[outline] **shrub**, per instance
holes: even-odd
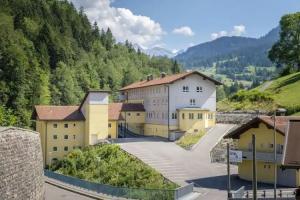
[[[56,168],[56,172],[59,173],[98,183],[121,187],[154,189],[175,189],[177,185],[168,180],[152,168],[145,164],[141,161],[122,150],[118,145],[108,144],[103,144],[101,145],[88,147],[81,151],[82,150],[77,149],[71,152],[55,165],[60,167]],[[50,169],[55,169],[54,167],[50,167]]]
[[[267,101],[268,102],[272,102],[274,100],[271,94],[267,92],[261,92],[257,90],[251,90],[249,91],[245,90],[241,90],[232,96],[230,98],[231,101],[239,102],[242,101],[259,102]]]

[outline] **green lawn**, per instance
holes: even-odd
[[[300,72],[294,73],[277,79],[272,81],[271,84],[261,93],[270,93],[273,98],[273,102],[266,102],[262,101],[258,102],[251,102],[246,100],[242,101],[232,101],[228,99],[218,102],[218,111],[245,110],[254,110],[258,109],[267,111],[271,111],[278,107],[285,107],[288,111],[288,115],[299,112],[300,110]],[[248,91],[249,94],[255,90],[259,90],[262,86],[260,86],[252,90]]]
[[[199,141],[199,140],[205,133],[205,131],[200,131],[200,132],[195,134],[187,133],[183,136],[177,141],[176,140],[176,144],[182,147],[182,148],[189,149],[195,144]]]

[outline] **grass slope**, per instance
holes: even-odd
[[[278,105],[292,109],[293,108],[300,108],[300,72],[299,72],[297,73],[296,73],[279,78],[273,81],[271,85],[264,90],[264,91],[269,92],[273,94],[274,100]]]
[[[243,96],[251,96],[251,93],[256,93],[267,94],[271,96],[273,100],[271,101],[264,101],[256,100],[258,101],[241,100],[235,101],[232,97],[223,101],[218,102],[218,108],[220,111],[239,110],[251,110],[258,109],[267,111],[271,111],[276,107],[283,107],[287,109],[289,114],[294,114],[299,113],[300,109],[300,71],[274,80],[270,82],[267,86],[264,84],[252,90],[240,92],[236,93],[240,96],[241,92]]]

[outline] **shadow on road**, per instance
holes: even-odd
[[[197,187],[214,189],[223,190],[227,190],[227,175],[224,175],[220,176],[211,177],[196,179],[186,181],[189,183],[194,183],[194,186]],[[231,178],[231,189],[233,190],[237,190],[244,185],[246,190],[251,190],[252,188],[252,182],[250,181],[241,180],[237,175],[232,175]],[[271,189],[273,188],[273,184],[258,183],[258,189],[261,190],[267,189]]]

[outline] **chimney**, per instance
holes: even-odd
[[[147,75],[147,81],[153,80],[153,75],[151,74],[149,75]]]
[[[164,72],[162,72],[160,73],[161,77],[162,78],[166,77],[167,74]]]

